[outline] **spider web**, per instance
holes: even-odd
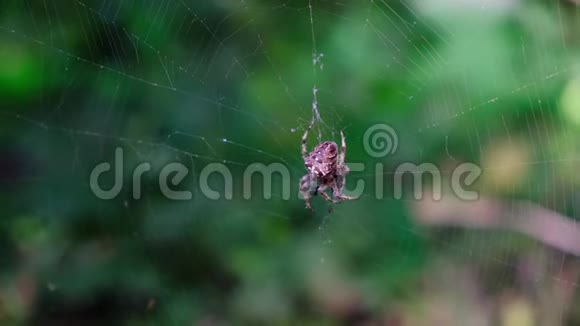
[[[489,232],[476,229],[446,228],[443,235],[426,233],[411,214],[418,205],[415,200],[376,199],[370,188],[376,178],[392,178],[397,163],[435,160],[448,175],[451,163],[471,160],[481,164],[485,175],[500,175],[482,186],[483,198],[501,197],[505,216],[525,224],[520,203],[531,201],[576,223],[577,180],[565,178],[578,161],[574,131],[559,103],[549,100],[577,78],[577,38],[568,26],[580,25],[580,12],[573,2],[541,2],[529,7],[519,2],[473,1],[445,1],[441,6],[456,16],[466,10],[474,20],[472,41],[433,5],[402,1],[371,1],[352,3],[336,1],[222,1],[200,4],[190,1],[73,1],[69,3],[16,1],[4,6],[17,15],[0,17],[0,29],[7,57],[13,51],[36,65],[30,82],[35,95],[26,102],[11,98],[2,110],[6,157],[15,157],[3,178],[13,215],[37,215],[55,235],[67,232],[66,224],[83,225],[83,216],[94,214],[95,225],[121,237],[131,234],[133,242],[168,241],[190,233],[217,232],[233,236],[235,227],[245,224],[319,226],[323,240],[317,255],[323,263],[340,255],[336,252],[384,251],[378,261],[392,261],[390,275],[415,271],[417,257],[433,246],[436,252],[491,261],[478,275],[478,281],[487,281],[497,287],[537,288],[552,281],[576,292],[577,282],[561,276],[576,259],[539,241],[531,244],[513,234],[515,230]],[[349,173],[348,185],[353,187],[355,178],[367,180],[367,190],[357,201],[335,206],[331,214],[319,200],[317,219],[305,212],[295,186],[290,202],[275,192],[271,200],[242,200],[238,187],[233,200],[210,201],[196,190],[195,181],[204,165],[217,162],[227,165],[239,183],[244,168],[252,163],[282,163],[289,168],[295,185],[304,172],[299,139],[313,120],[317,137],[309,141],[310,148],[325,139],[337,139],[339,129],[345,131],[348,147],[347,161],[367,163],[366,171]],[[126,170],[146,160],[156,167],[178,160],[192,169],[185,188],[194,191],[194,198],[184,203],[170,202],[160,196],[153,177],[147,180],[144,199],[132,200],[129,188],[116,201],[104,202],[93,198],[88,186],[89,171],[100,162],[110,162],[116,146],[126,149]],[[396,156],[374,162],[362,149],[364,128],[385,122],[397,128],[400,145]],[[487,23],[497,26],[504,22],[525,26],[498,45],[489,37],[494,31],[479,29]],[[515,276],[525,272],[528,264],[537,264],[526,284],[516,284]],[[467,63],[454,49],[475,46]],[[526,244],[531,257],[519,258],[519,248]],[[551,28],[528,22],[531,17],[544,20]],[[209,244],[218,247],[227,242],[219,235]],[[388,165],[382,172],[373,169],[378,161]],[[390,290],[379,278],[372,281]],[[506,178],[511,175],[525,171],[520,177]],[[367,243],[357,249],[355,242]],[[553,33],[558,36],[533,37]]]

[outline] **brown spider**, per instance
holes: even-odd
[[[346,145],[344,134],[340,131],[342,143],[341,151],[339,153],[337,144],[332,141],[326,141],[316,146],[312,152],[308,153],[307,144],[308,132],[314,127],[312,122],[305,132],[302,138],[302,154],[308,173],[300,179],[300,191],[302,194],[307,208],[312,209],[310,201],[310,197],[319,193],[328,201],[332,203],[336,203],[357,198],[349,196],[343,194],[346,176],[349,172],[349,168],[345,165]],[[328,188],[332,189],[332,197],[325,192]]]

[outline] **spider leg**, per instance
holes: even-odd
[[[345,160],[346,154],[346,143],[344,134],[342,130],[340,131],[341,137],[341,148],[340,153],[338,157],[338,163],[339,165],[343,165]]]
[[[344,201],[357,199],[359,197],[350,196],[343,194],[344,186],[344,177],[339,177],[332,186],[333,194],[334,199],[335,197],[335,202],[340,202]]]
[[[320,190],[321,185],[319,185],[314,189],[313,194],[313,196],[317,196]]]
[[[308,135],[313,126],[314,126],[315,120],[313,119],[310,123],[308,127],[303,135],[301,142],[301,150],[302,156],[305,162],[307,160],[308,156],[307,141]]]
[[[335,200],[330,196],[326,193],[326,191],[328,188],[328,186],[323,184],[318,187],[318,193],[326,200],[331,203],[336,203],[336,200]]]
[[[310,198],[312,193],[310,189],[311,189],[312,176],[310,174],[306,174],[301,178],[300,183],[300,191],[302,195],[305,202],[306,208],[312,210],[312,207],[310,202]]]
[[[335,195],[333,196],[339,200],[335,200],[335,202],[339,202],[351,200],[357,199],[359,197],[350,196],[342,194],[338,194],[340,195]]]
[[[331,203],[333,203],[333,204],[338,202],[338,201],[330,197],[326,192],[322,191],[320,193],[324,199]]]

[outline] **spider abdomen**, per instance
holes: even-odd
[[[329,141],[320,144],[310,153],[308,158],[305,163],[306,168],[313,174],[318,178],[322,178],[329,175],[334,173],[336,169],[337,157],[337,153],[338,151],[336,143]]]

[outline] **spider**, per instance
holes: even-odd
[[[310,197],[319,193],[330,203],[336,203],[357,198],[349,196],[343,194],[346,176],[349,172],[349,168],[345,164],[346,146],[345,137],[342,131],[340,132],[342,141],[340,153],[336,143],[332,141],[326,141],[318,145],[308,154],[307,141],[308,135],[313,126],[313,121],[306,130],[302,138],[301,146],[303,159],[308,173],[301,178],[300,183],[300,191],[304,199],[307,208],[312,209]],[[332,189],[332,197],[325,192],[328,188]]]

